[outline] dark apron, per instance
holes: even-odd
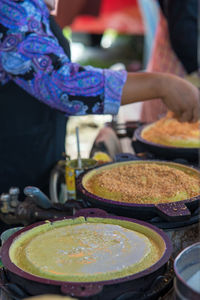
[[[0,148],[0,193],[7,192],[11,186],[18,186],[23,191],[24,186],[31,185],[39,187],[42,191],[48,194],[49,189],[48,185],[50,172],[56,162],[62,158],[62,154],[65,150],[66,123],[67,119],[63,114],[55,110],[40,102],[15,84],[14,82],[10,82],[0,89]],[[69,44],[62,34],[62,32],[53,19],[50,20],[51,28],[68,56],[70,56]]]

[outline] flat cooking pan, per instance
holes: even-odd
[[[191,162],[197,162],[198,160],[198,154],[199,148],[192,148],[169,146],[158,144],[145,140],[142,136],[142,131],[150,125],[144,125],[140,127],[139,127],[135,130],[134,137],[137,143],[138,143],[142,150],[141,152],[150,152],[158,157],[160,157],[164,159],[173,159],[180,158],[185,159]],[[133,144],[134,146],[134,141]]]
[[[195,174],[200,177],[200,171],[192,167],[185,166],[185,165],[172,162],[165,161],[147,160],[143,161],[141,160],[139,161],[131,161],[119,162],[113,163],[98,167],[83,174],[78,177],[77,184],[77,189],[79,197],[83,199],[93,207],[101,208],[111,213],[146,220],[152,219],[154,217],[159,216],[168,221],[174,221],[174,222],[187,220],[191,217],[191,213],[197,208],[200,202],[200,195],[192,198],[180,201],[167,203],[147,204],[129,203],[121,202],[108,199],[100,197],[88,191],[85,187],[85,183],[89,177],[93,176],[96,172],[113,167],[129,164],[148,163],[150,164],[153,163],[170,166],[181,169],[189,173]]]
[[[165,272],[172,250],[171,242],[165,233],[161,230],[147,223],[142,221],[109,215],[106,212],[99,209],[86,209],[78,212],[74,217],[70,217],[37,223],[20,230],[9,238],[3,245],[1,251],[1,257],[7,276],[12,283],[18,285],[25,291],[31,295],[35,295],[47,293],[53,293],[69,295],[83,299],[95,299],[112,300],[126,291],[143,290],[145,285],[147,289],[151,287],[153,280]],[[55,228],[59,222],[73,222],[71,221],[77,222],[74,224],[78,224],[81,222],[112,224],[142,233],[153,241],[159,249],[159,257],[154,264],[144,270],[125,277],[118,278],[111,280],[87,282],[73,282],[54,280],[45,278],[45,276],[37,276],[23,270],[11,261],[10,250],[13,244],[34,230],[38,234],[44,232],[44,228],[48,227]],[[94,297],[98,294],[97,298]]]

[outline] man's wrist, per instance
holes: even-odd
[[[166,82],[168,82],[166,74],[160,73],[154,73],[153,75],[153,79],[154,91],[157,99],[158,98],[163,98],[161,99],[165,98],[166,94],[166,92],[167,88],[166,88],[168,83]]]

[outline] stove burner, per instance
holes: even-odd
[[[173,285],[174,272],[173,269],[173,261],[174,260],[170,259],[163,274],[158,276],[151,284],[151,286],[147,288],[140,287],[137,291],[129,289],[125,290],[120,290],[120,285],[113,287],[112,292],[111,290],[107,293],[106,289],[99,295],[84,298],[84,300],[143,300],[155,300],[159,298],[160,300],[165,299],[165,295],[172,289]],[[22,289],[22,287],[10,282],[6,275],[6,271],[2,268],[0,274],[0,288],[2,291],[2,295],[4,295],[6,300],[20,300],[26,297],[30,297],[30,295]]]
[[[199,207],[193,212],[192,213],[190,219],[182,221],[177,222],[179,221],[174,222],[172,221],[168,222],[164,221],[161,217],[158,216],[153,218],[150,220],[147,221],[151,223],[151,224],[156,226],[162,229],[170,229],[179,228],[195,224],[199,222],[200,222],[200,207]]]
[[[144,150],[144,146],[139,143],[138,141],[132,140],[132,146],[136,154],[136,158],[145,160],[146,159],[156,159],[168,161],[172,161],[177,163],[181,163],[183,164],[192,166],[197,167],[199,166],[198,158],[194,157],[194,159],[190,161],[184,158],[178,157],[174,159],[167,158],[163,156],[157,155],[148,151],[147,152],[145,148]]]
[[[143,292],[137,291],[130,291],[126,292],[122,295],[116,298],[115,300],[148,300],[152,299],[151,300],[157,299],[164,300],[165,295],[172,289],[173,283],[173,262],[171,259],[168,264],[168,270],[163,274],[165,275],[158,276],[151,285],[150,289],[147,290]]]

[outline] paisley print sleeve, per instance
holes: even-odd
[[[89,66],[83,67],[78,64],[70,62],[56,38],[51,31],[49,25],[49,12],[43,0],[1,0],[0,6],[0,79],[2,84],[9,80],[12,80],[21,87],[36,98],[50,106],[63,112],[67,115],[102,114],[117,114],[119,108],[122,91],[127,75],[126,71],[114,71],[107,69],[100,69]]]

